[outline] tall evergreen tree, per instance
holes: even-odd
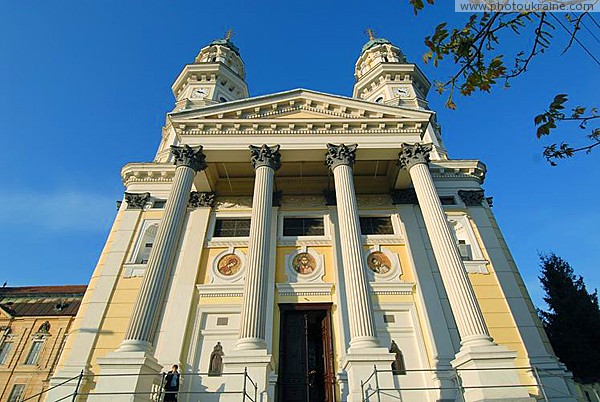
[[[541,274],[539,278],[546,294],[544,299],[548,307],[547,311],[538,310],[541,319],[556,354],[572,373],[576,379],[584,383],[588,383],[600,381],[600,311],[597,292],[588,293],[582,277],[575,275],[571,266],[564,260],[553,253],[540,256],[541,264]]]

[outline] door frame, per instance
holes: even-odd
[[[325,377],[331,377],[332,381],[329,385],[325,380],[325,392],[331,394],[330,402],[336,402],[336,387],[334,363],[334,347],[332,325],[332,302],[320,302],[318,303],[278,303],[279,311],[279,334],[278,367],[278,379],[281,371],[281,367],[279,363],[281,356],[284,341],[281,328],[282,320],[281,318],[284,312],[289,311],[325,311],[326,319],[329,324],[329,344],[327,350],[323,349],[325,354],[329,353],[324,364],[329,373],[326,373]],[[278,401],[279,395],[279,380],[276,389],[276,393],[275,400]]]

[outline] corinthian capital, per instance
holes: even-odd
[[[125,192],[125,200],[127,204],[127,209],[143,209],[150,200],[151,196],[149,192],[143,193],[131,193]]]
[[[202,146],[194,147],[193,148],[188,145],[181,146],[171,146],[171,152],[175,159],[175,164],[177,167],[182,166],[186,166],[191,168],[196,172],[206,169],[207,165],[205,161],[206,157],[202,152],[203,148]]]
[[[327,167],[332,170],[336,167],[340,165],[347,165],[352,166],[355,162],[356,148],[357,150],[358,145],[354,144],[346,146],[345,144],[335,145],[330,143],[326,145],[328,149],[326,156],[326,160],[325,162]]]
[[[412,166],[422,163],[427,164],[429,163],[429,155],[432,149],[432,145],[419,143],[411,144],[403,143],[401,146],[401,150],[399,154],[398,166],[402,169],[410,170]]]
[[[251,145],[249,147],[251,154],[251,162],[255,169],[262,166],[266,166],[271,168],[275,170],[279,169],[281,165],[280,161],[281,157],[279,150],[281,145],[277,145],[270,147],[264,143],[261,147],[257,146]]]

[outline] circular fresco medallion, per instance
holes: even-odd
[[[226,276],[231,276],[235,274],[240,271],[242,263],[240,257],[234,254],[227,254],[220,258],[217,265],[217,269],[220,274]]]
[[[316,268],[316,262],[313,256],[306,252],[302,252],[295,256],[292,262],[293,269],[298,273],[302,275],[307,275],[312,273]]]
[[[367,262],[368,266],[374,273],[379,274],[384,274],[388,273],[391,269],[391,262],[387,255],[379,251],[375,251],[368,255]]]

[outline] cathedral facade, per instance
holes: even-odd
[[[408,62],[400,49],[385,39],[370,37],[357,60],[352,98],[301,89],[249,98],[240,51],[227,36],[203,48],[193,63],[185,66],[172,87],[177,106],[168,116],[154,161],[128,164],[120,171],[126,192],[50,385],[60,385],[48,392],[48,402],[75,393],[78,401],[116,400],[133,401],[161,400],[163,373],[177,363],[181,372],[179,401],[284,401],[288,402],[373,401],[575,401],[571,377],[554,355],[482,188],[487,168],[478,160],[451,159],[445,150],[435,112],[429,109],[426,97],[431,84],[416,65]]]

